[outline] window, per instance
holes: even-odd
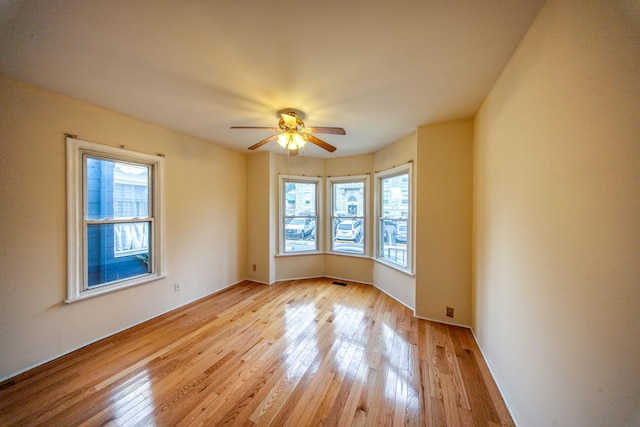
[[[161,223],[161,193],[162,158],[68,138],[67,142],[68,186],[68,302],[157,279],[163,275]]]
[[[366,217],[369,176],[360,176],[359,177],[337,178],[330,178],[328,182],[331,194],[330,209],[331,231],[331,251],[348,254],[366,255],[366,228],[367,224]]]
[[[376,174],[377,212],[377,250],[376,259],[400,269],[407,271],[411,270],[411,175],[411,164]]]
[[[317,234],[319,194],[319,178],[294,177],[290,176],[281,176],[280,182],[281,194],[281,225],[280,242],[281,254],[286,254],[306,252],[318,252]]]

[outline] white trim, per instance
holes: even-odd
[[[67,169],[67,297],[64,303],[70,303],[160,279],[166,277],[164,245],[164,206],[163,201],[164,161],[162,157],[66,137]],[[84,155],[107,158],[112,160],[147,165],[150,170],[150,208],[151,216],[144,220],[150,223],[150,254],[149,261],[151,268],[151,273],[108,284],[89,290],[85,289],[86,263],[84,257],[87,238],[83,224],[91,221],[85,220],[84,184],[86,173],[84,166]]]
[[[345,278],[327,275],[326,276],[322,276],[331,279],[339,280],[356,283],[363,284],[376,287],[377,288],[373,283],[356,280]]]
[[[414,199],[413,164],[412,161],[408,163],[382,171],[376,172],[374,178],[374,201],[373,228],[374,232],[373,241],[374,244],[372,258],[376,261],[412,276],[415,276],[413,254],[414,240],[413,231],[416,219],[413,209]],[[380,242],[380,225],[382,200],[380,180],[406,174],[408,175],[407,210],[408,219],[406,217],[407,227],[407,235],[406,252],[407,266],[396,263],[379,256]]]
[[[323,241],[322,236],[322,229],[321,216],[323,204],[322,177],[313,177],[279,174],[278,203],[279,208],[278,217],[278,247],[276,252],[276,256],[284,256],[308,254],[321,254]],[[315,236],[316,249],[305,251],[285,252],[285,226],[284,222],[286,213],[286,195],[284,189],[284,181],[308,184],[314,183],[316,187],[315,202]]]
[[[295,277],[283,279],[276,279],[272,284],[278,283],[281,282],[296,280],[300,280],[319,279],[327,276],[322,275],[324,276],[311,275],[313,276],[305,276]]]
[[[81,173],[77,169],[82,167],[82,161],[78,157],[78,146],[75,139],[67,137],[66,141],[67,171],[66,181],[67,185],[67,292],[67,300],[73,296],[79,295],[79,284],[82,280],[79,276],[79,272],[82,265],[82,247],[81,242],[85,239],[79,238],[82,234],[82,229],[79,218],[82,218],[82,203],[77,203],[78,195],[82,194],[82,179],[78,179]]]
[[[384,289],[380,287],[374,283],[375,284],[372,284],[374,287],[393,299],[406,307],[411,310],[415,318],[415,308],[406,303],[390,293]]]
[[[463,324],[459,324],[454,322],[444,321],[443,320],[426,317],[420,316],[416,314],[415,315],[415,310],[414,312],[414,317],[424,320],[453,326],[460,327],[468,329],[472,329],[471,326]]]
[[[268,283],[270,282],[265,282],[260,280],[248,278],[243,279],[246,281],[253,282],[265,285],[270,286],[276,282]],[[240,283],[242,282],[237,282]]]
[[[245,281],[252,281],[247,279],[244,279],[207,294],[179,305],[133,323],[106,334],[80,345],[51,357],[35,363],[8,375],[4,377],[0,377],[0,382],[16,377],[30,370],[38,367],[88,346],[100,341],[137,326],[185,306],[223,291],[231,287],[239,284]]]
[[[420,319],[453,326],[465,328],[470,330],[472,334],[474,340],[482,358],[485,363],[494,382],[504,402],[508,412],[514,422],[515,426],[521,425],[517,421],[512,409],[506,396],[504,391],[498,382],[497,377],[495,373],[487,359],[477,338],[475,331],[472,327],[468,325],[458,324],[416,315],[414,311],[414,317]]]
[[[498,382],[495,373],[487,359],[480,345],[476,335],[475,330],[471,327],[469,327],[470,330],[482,357],[497,388],[513,421],[516,426],[520,425],[517,420],[510,404],[506,397],[504,391]]]
[[[327,242],[326,253],[350,256],[370,258],[369,231],[372,230],[371,222],[370,205],[369,201],[370,197],[370,175],[366,174],[363,175],[327,177],[326,182],[328,203],[326,221],[326,240]],[[362,242],[364,252],[360,254],[333,250],[334,242],[333,228],[334,198],[333,183],[349,183],[351,182],[363,182],[363,216],[350,216],[347,218],[362,218],[365,227]]]
[[[284,258],[288,257],[305,256],[312,256],[325,255],[327,254],[319,250],[317,251],[303,251],[286,253],[280,254],[278,253],[273,255],[274,258]]]
[[[117,291],[133,287],[154,281],[166,278],[166,275],[145,275],[141,276],[137,276],[125,281],[109,285],[102,286],[95,289],[82,291],[79,295],[72,298],[65,299],[64,302],[68,304],[84,300]]]

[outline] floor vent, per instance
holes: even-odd
[[[343,286],[347,286],[347,283],[335,281],[334,280],[333,284]]]

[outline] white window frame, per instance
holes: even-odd
[[[309,254],[317,254],[321,253],[322,241],[321,213],[322,211],[322,177],[313,177],[289,175],[279,175],[279,208],[278,253],[279,256],[295,256]],[[285,252],[285,221],[288,216],[286,214],[286,195],[285,186],[287,182],[292,182],[310,184],[315,184],[316,188],[315,213],[315,223],[316,242],[315,249],[306,251],[297,251]]]
[[[67,151],[67,227],[68,263],[67,298],[64,302],[69,303],[104,294],[156,280],[165,277],[163,207],[163,171],[164,159],[161,157],[90,142],[68,137],[66,141]],[[150,232],[151,246],[149,253],[150,273],[128,279],[113,282],[91,289],[87,289],[87,253],[85,209],[85,192],[86,180],[83,157],[89,155],[112,160],[144,165],[150,167],[150,180],[151,204],[149,208],[152,228]]]
[[[327,194],[329,199],[327,216],[328,220],[327,224],[327,232],[328,252],[335,254],[359,257],[365,257],[369,258],[369,229],[370,231],[369,191],[370,175],[357,175],[355,176],[349,176],[331,177],[327,178]],[[345,183],[352,182],[363,182],[363,196],[363,217],[355,216],[353,217],[362,218],[363,224],[363,253],[359,254],[342,251],[335,251],[333,248],[334,240],[333,229],[335,197],[334,188],[334,184]]]
[[[412,163],[408,163],[403,165],[375,173],[375,195],[374,199],[375,205],[374,234],[374,254],[373,259],[381,263],[413,276],[413,227],[414,223],[413,216],[413,190]],[[407,219],[406,217],[407,227],[406,258],[406,266],[386,258],[380,257],[381,237],[380,223],[383,218],[382,208],[383,206],[383,198],[381,181],[390,178],[404,174],[408,175],[408,195]]]

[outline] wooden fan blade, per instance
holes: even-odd
[[[277,138],[277,134],[264,139],[248,148],[250,150],[254,150]]]
[[[309,134],[305,134],[304,137],[306,139],[310,142],[330,152],[336,151],[336,147],[335,147],[320,139],[314,136]]]
[[[278,131],[279,129],[275,127],[262,127],[244,126],[233,126],[229,128],[232,129],[260,129],[269,130]]]
[[[305,128],[311,133],[322,133],[329,134],[346,135],[346,131],[342,128],[336,127],[307,127],[309,128]]]
[[[281,113],[281,116],[286,126],[289,128],[295,129],[297,126],[297,117],[295,113],[291,114],[287,113]]]

